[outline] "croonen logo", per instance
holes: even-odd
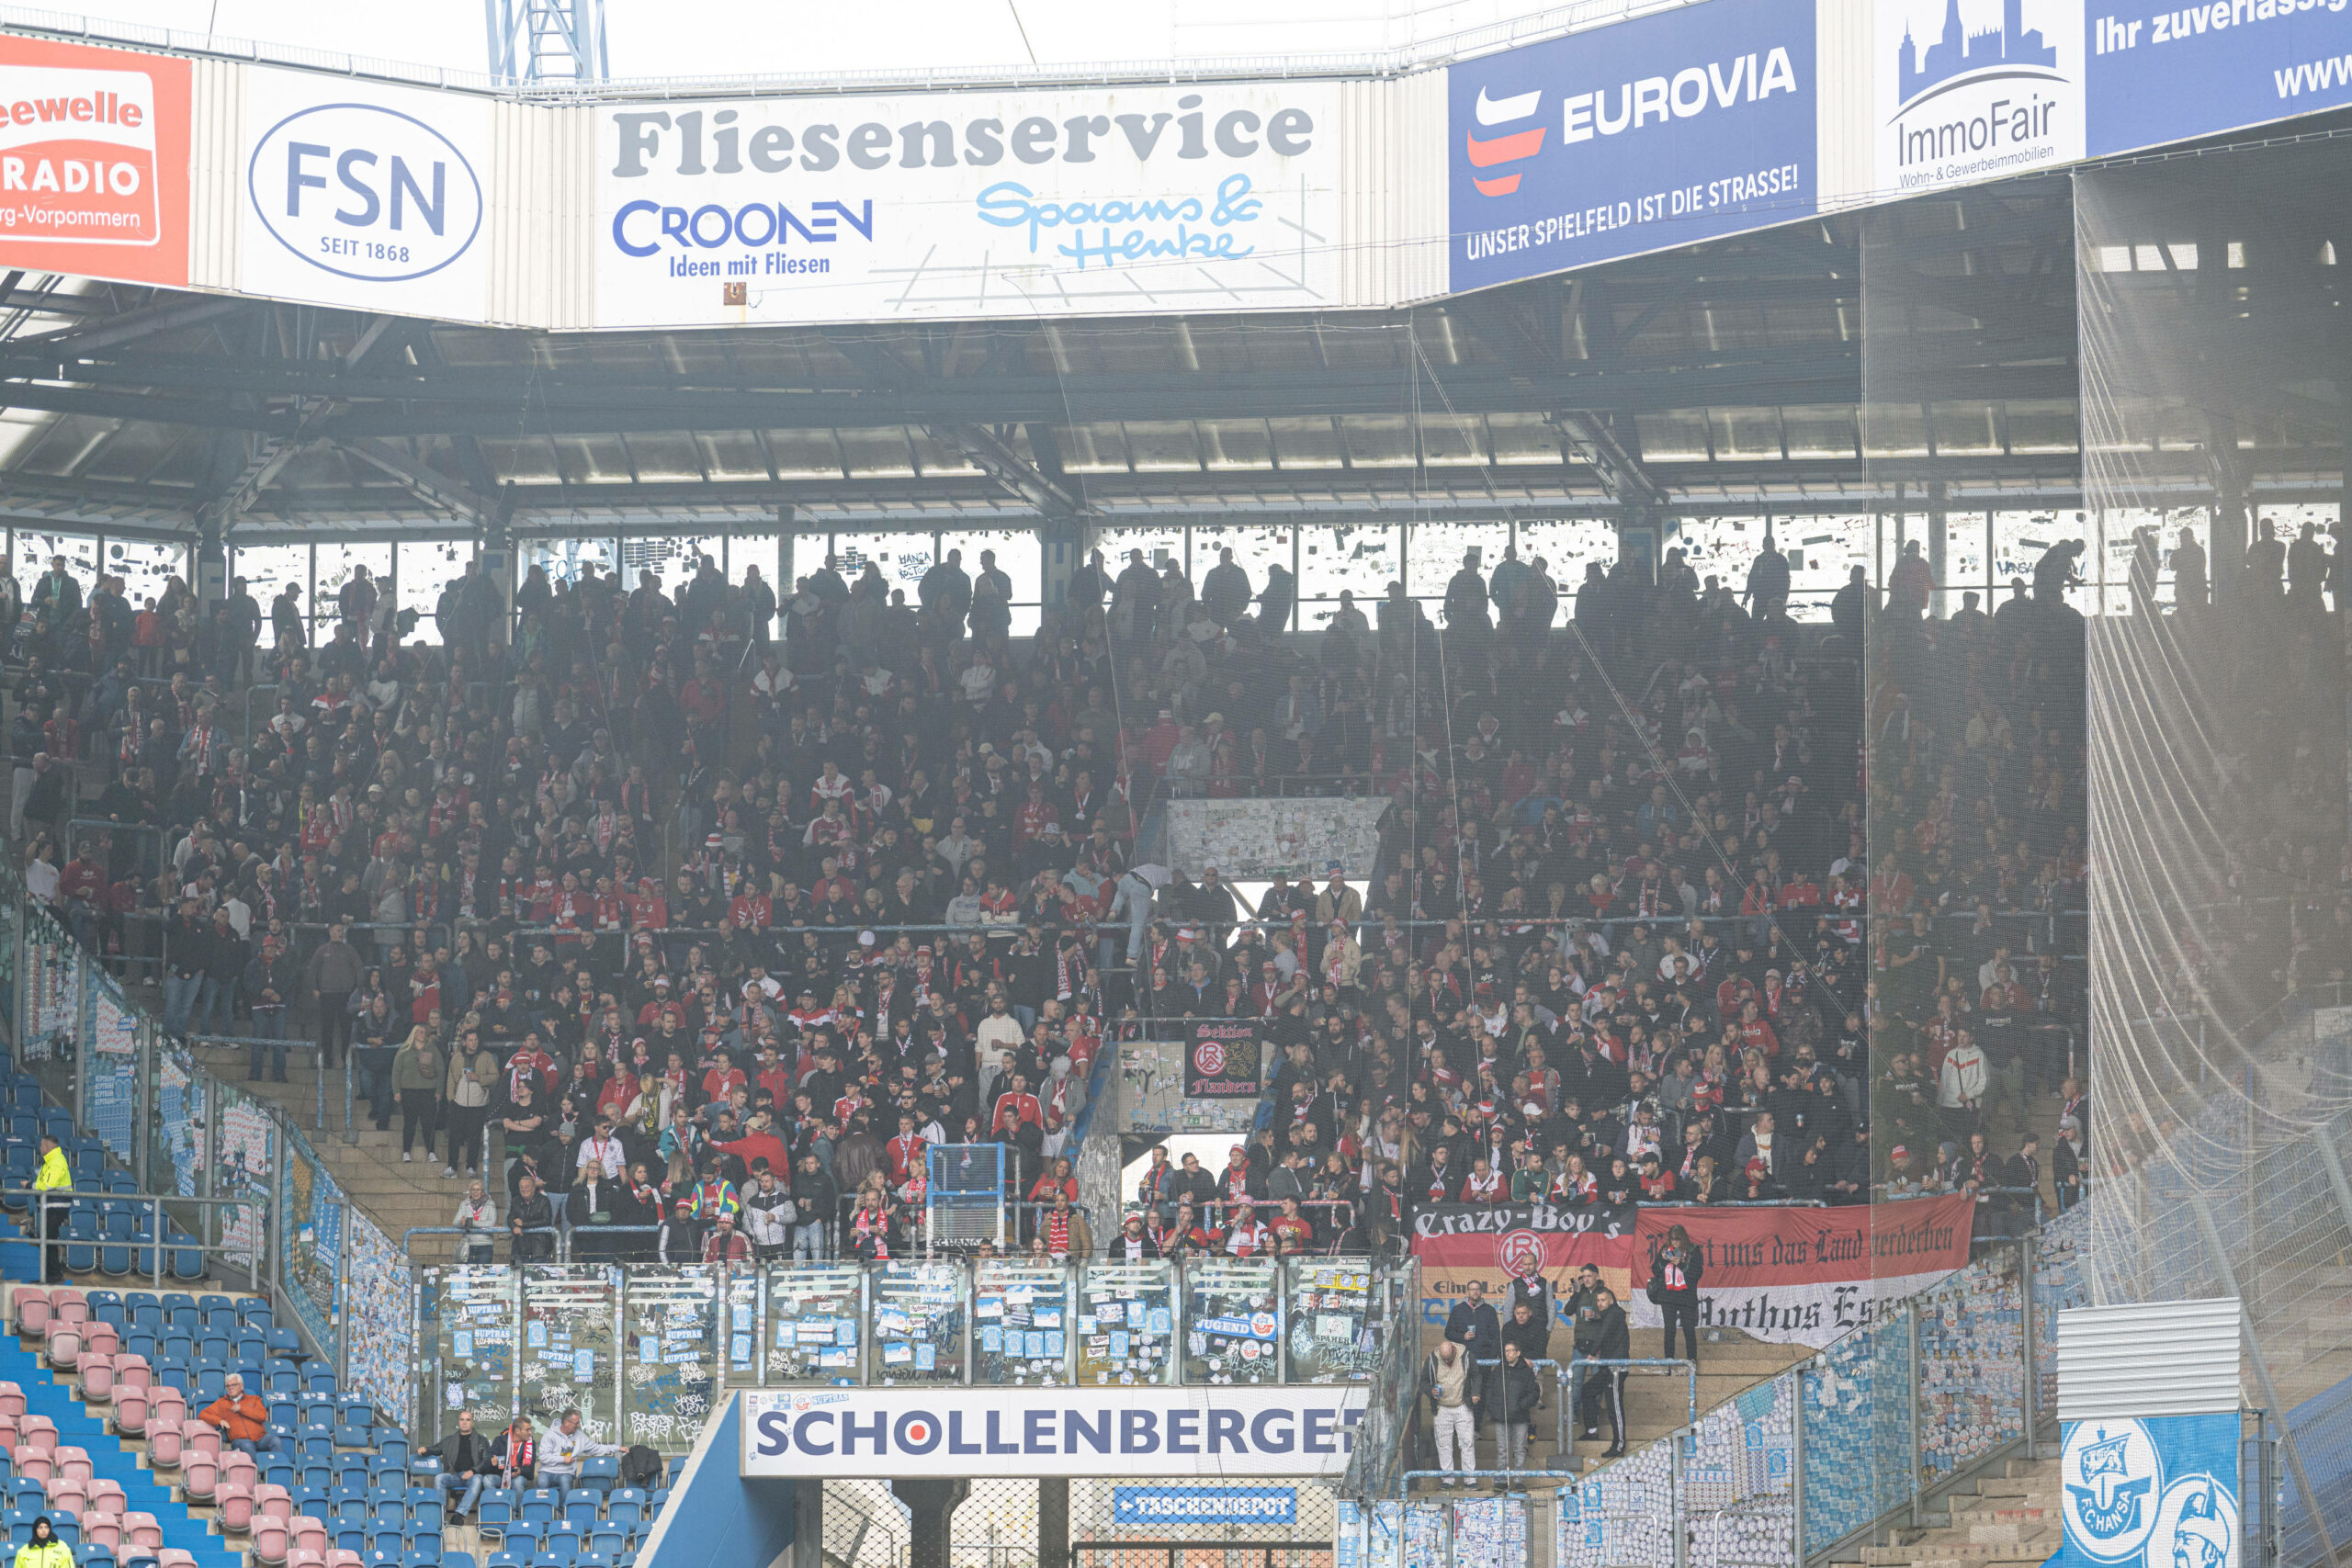
[[[1467,158],[1474,169],[1484,170],[1521,162],[1536,155],[1543,147],[1546,128],[1539,124],[1483,140],[1474,133],[1465,134]],[[1532,118],[1539,111],[1543,95],[1539,88],[1495,100],[1482,85],[1474,109],[1478,127],[1488,130]],[[1481,195],[1492,197],[1511,195],[1519,188],[1521,171],[1515,170],[1487,177],[1472,176],[1472,185]]]
[[[1498,1257],[1502,1267],[1512,1278],[1524,1281],[1532,1280],[1540,1274],[1544,1259],[1544,1250],[1542,1239],[1533,1230],[1520,1229],[1509,1233],[1502,1237],[1498,1246]]]

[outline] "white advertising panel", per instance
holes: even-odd
[[[1281,82],[1195,86],[610,105],[599,111],[596,237],[597,323],[605,327],[1314,308],[1335,302],[1340,268],[1340,88]]]
[[[1341,1475],[1370,1395],[1365,1386],[1306,1385],[1288,1387],[879,1388],[749,1391],[743,1393],[741,1474],[746,1477],[1268,1477]]]
[[[243,168],[242,286],[247,292],[368,310],[471,321],[485,317],[488,243],[485,229],[491,107],[483,101],[458,95],[379,86],[290,71],[254,69],[247,75]]]
[[[2085,157],[2086,123],[2084,60],[2084,0],[1878,0],[1872,45],[1874,200],[1893,200],[1935,189],[2055,170]]]

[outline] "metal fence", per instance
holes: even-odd
[[[408,1269],[393,1238],[351,1201],[300,1128],[278,1108],[208,1072],[58,919],[29,898],[15,868],[0,863],[0,994],[19,1064],[97,1140],[114,1168],[128,1175],[135,1190],[164,1198],[164,1270],[182,1250],[203,1258],[205,1270],[231,1282],[253,1284],[269,1294],[281,1324],[297,1328],[313,1352],[390,1421],[406,1427],[415,1416]]]
[[[1787,1564],[1856,1559],[1886,1529],[1934,1524],[1948,1495],[2015,1456],[2036,1457],[2056,1435],[2055,1314],[2086,1301],[2080,1266],[2090,1219],[2080,1208],[2026,1237],[1993,1239],[1976,1260],[1791,1370],[1750,1387],[1675,1431],[1595,1472],[1490,1476],[1532,1489],[1496,1497],[1430,1498],[1425,1489],[1435,1474],[1421,1460],[1419,1337],[1387,1348],[1341,1491],[1342,1557],[1363,1568],[1459,1568],[1548,1557],[1555,1568],[1686,1568],[1690,1564]]]
[[[2341,1102],[2352,1053],[2352,1012],[2328,995],[2329,1006],[2290,1008],[2231,1081],[2209,1080],[2200,1106],[2184,1089],[2182,1119],[2160,1131],[2135,1124],[2103,1131],[2101,1193],[2089,1209],[2095,1227],[2089,1294],[2098,1304],[2233,1296],[2244,1300],[2247,1403],[2264,1410],[2278,1441],[2282,1489],[2277,1534],[2288,1565],[2329,1562],[2352,1540],[2352,1381],[2346,1380],[2352,1342],[2352,1110],[2298,1124],[2298,1111]]]

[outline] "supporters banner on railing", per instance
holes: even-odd
[[[1118,1107],[1123,1131],[1133,1133],[1249,1133],[1254,1125],[1258,1110],[1257,1099],[1193,1099],[1185,1095],[1192,1045],[1188,1040],[1123,1042],[1116,1046],[1121,1080]]]
[[[245,1206],[222,1210],[221,1238],[227,1263],[237,1268],[250,1267],[261,1258],[266,1247],[275,1163],[276,1126],[266,1103],[216,1079],[220,1119],[213,1196],[251,1199]]]
[[[85,1076],[83,1106],[85,1122],[112,1156],[128,1168],[135,1162],[139,1058],[138,1021],[113,978],[87,964],[83,966],[84,998],[82,1036],[87,1046],[81,1057]]]
[[[337,1290],[342,1272],[344,1224],[349,1201],[325,1165],[300,1132],[287,1126],[279,1131],[283,1156],[277,1190],[282,1206],[278,1265],[287,1299],[325,1356],[336,1358],[338,1335]]]
[[[1919,1293],[1969,1262],[1974,1198],[1962,1194],[1888,1205],[1815,1209],[1643,1208],[1639,1213],[1631,1260],[1632,1321],[1636,1327],[1663,1325],[1661,1311],[1645,1294],[1650,1265],[1671,1226],[1681,1225],[1700,1248],[1705,1263],[1700,1291],[1699,1323],[1740,1330],[1758,1339],[1822,1347],[1871,1323],[1875,1301],[1902,1299]]]
[[[343,1328],[348,1384],[396,1425],[410,1430],[416,1423],[413,1299],[414,1281],[401,1247],[364,1210],[347,1209],[344,1254],[349,1283]]]
[[[1572,1290],[1572,1276],[1588,1263],[1600,1269],[1603,1280],[1622,1294],[1627,1287],[1635,1227],[1635,1211],[1629,1207],[1490,1206],[1464,1204],[1430,1206],[1413,1214],[1413,1251],[1421,1259],[1424,1318],[1442,1324],[1453,1302],[1463,1299],[1475,1280],[1507,1314],[1512,1302],[1532,1292],[1538,1279],[1555,1301]]]
[[[1193,1021],[1186,1028],[1185,1094],[1187,1099],[1244,1099],[1254,1100],[1260,1096],[1261,1052],[1259,1022],[1243,1020]]]
[[[1195,878],[1214,865],[1226,881],[1253,880],[1279,871],[1285,874],[1320,876],[1335,862],[1352,878],[1369,877],[1378,849],[1378,823],[1391,804],[1385,795],[1367,798],[1175,799],[1166,804],[1167,848],[1170,865]]]

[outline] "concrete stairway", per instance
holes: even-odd
[[[317,1082],[316,1052],[288,1052],[288,1083],[247,1082],[245,1055],[242,1047],[209,1047],[198,1051],[199,1063],[226,1083],[275,1104],[293,1122],[351,1198],[397,1242],[407,1227],[447,1227],[467,1187],[466,1179],[445,1179],[446,1135],[430,1160],[419,1150],[413,1164],[401,1159],[399,1118],[395,1112],[389,1132],[375,1132],[366,1100],[356,1101],[352,1111],[358,1142],[347,1145],[342,1127],[345,1066],[326,1071],[327,1128],[315,1128]],[[454,1253],[454,1237],[420,1238],[413,1255],[420,1261],[447,1261]],[[503,1218],[506,1196],[494,1180],[489,1185]]]
[[[2060,1551],[2062,1532],[2057,1458],[2037,1461],[2009,1460],[2001,1475],[1979,1476],[1972,1493],[1955,1492],[1947,1497],[1948,1512],[1925,1530],[1899,1530],[1897,1545],[1862,1548],[1860,1559],[1847,1559],[1838,1568],[1857,1562],[1864,1568],[2039,1568]]]

